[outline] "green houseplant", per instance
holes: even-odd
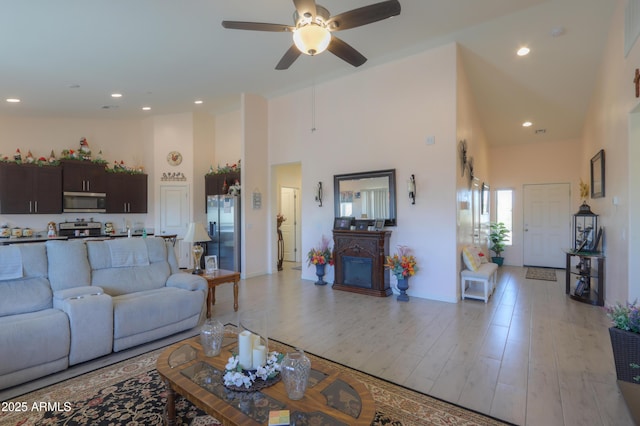
[[[612,320],[612,326],[609,331],[619,387],[627,405],[636,424],[640,424],[640,407],[637,403],[640,399],[640,344],[640,308],[636,302],[624,304],[619,303],[605,307],[607,315]]]
[[[489,249],[494,252],[496,256],[492,258],[492,262],[498,264],[500,267],[504,261],[502,254],[505,248],[505,243],[508,238],[509,231],[504,223],[500,222],[490,222]]]

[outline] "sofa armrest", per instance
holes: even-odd
[[[201,290],[206,292],[208,289],[208,284],[206,279],[201,276],[184,272],[181,272],[170,275],[168,278],[166,284],[167,287],[173,287],[193,291],[197,290]]]
[[[73,365],[111,353],[113,342],[113,315],[112,298],[103,292],[102,287],[92,286],[83,286],[81,287],[71,288],[54,292],[53,307],[62,311],[68,316],[71,339],[71,344],[69,350],[69,365]]]
[[[54,301],[61,301],[67,299],[78,299],[90,296],[95,296],[104,294],[103,288],[96,286],[80,286],[82,287],[67,288],[69,289],[55,291],[53,295],[54,297]]]

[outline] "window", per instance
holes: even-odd
[[[508,189],[496,191],[496,222],[501,222],[505,224],[506,228],[510,231],[505,242],[506,245],[512,245],[513,221],[512,215],[513,197],[513,190]]]

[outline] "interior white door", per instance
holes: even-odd
[[[283,260],[292,262],[299,261],[298,253],[297,234],[297,223],[299,222],[297,217],[298,209],[297,202],[298,198],[297,194],[298,190],[296,188],[286,187],[281,187],[281,198],[280,196],[281,207],[280,212],[288,219],[282,223],[281,227],[284,243],[284,253]]]
[[[185,234],[188,227],[190,214],[189,189],[188,185],[162,185],[160,188],[160,234],[165,235],[169,235],[176,234],[180,240]],[[174,248],[178,251],[176,254],[180,267],[189,267],[191,263],[189,247],[182,247],[187,244],[180,241]]]
[[[571,199],[570,184],[532,184],[524,185],[524,211],[523,262],[525,266],[532,266],[562,268],[566,267],[566,259],[563,249],[570,247],[571,233],[571,218],[570,205]]]

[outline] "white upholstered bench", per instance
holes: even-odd
[[[498,265],[493,263],[482,263],[476,272],[467,268],[461,271],[461,291],[462,299],[468,298],[484,300],[485,303],[487,303],[495,288],[496,284]],[[478,286],[471,283],[474,282],[481,284],[482,289],[477,288]]]

